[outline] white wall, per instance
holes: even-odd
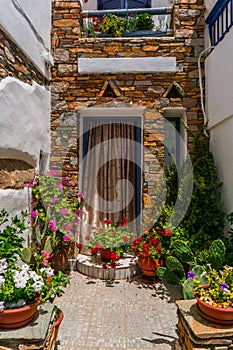
[[[211,139],[211,149],[215,158],[220,177],[224,184],[223,186],[222,197],[226,210],[229,212],[233,211],[233,128],[233,53],[233,29],[228,32],[225,37],[214,49],[209,55],[206,60],[205,68],[206,84],[206,103],[207,115],[209,119],[209,124]]]
[[[34,82],[32,86],[11,77],[7,77],[0,82],[0,158],[17,159],[23,160],[35,167],[39,166],[40,151],[47,154],[50,153],[50,92],[43,87]]]
[[[44,75],[48,76],[48,72],[45,61],[49,59],[51,22],[51,0],[0,0],[0,27],[10,35],[10,36],[28,57],[31,59]]]

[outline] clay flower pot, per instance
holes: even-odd
[[[41,294],[38,299],[33,303],[26,305],[23,307],[15,309],[11,309],[5,310],[2,312],[0,312],[0,328],[8,329],[12,329],[21,327],[27,325],[34,317],[36,313],[38,305],[41,303],[42,298]]]
[[[140,254],[138,258],[138,265],[142,271],[144,275],[149,276],[156,276],[156,272],[159,267],[162,266],[161,259],[155,260],[154,260],[148,255],[144,254]]]
[[[207,320],[217,324],[233,325],[233,308],[224,308],[213,306],[208,303],[207,303],[201,299],[195,294],[195,296],[197,303],[197,308],[200,314]],[[208,285],[203,287],[208,288]]]

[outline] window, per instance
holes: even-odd
[[[187,156],[187,136],[185,128],[182,122],[186,123],[186,114],[184,108],[166,108],[164,114],[164,167],[166,171],[174,162],[176,165],[177,168]]]
[[[130,8],[128,9],[135,8],[150,8],[151,6],[151,0],[98,0],[98,10],[104,10],[119,9],[123,9]]]

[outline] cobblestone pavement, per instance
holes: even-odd
[[[154,285],[143,283],[139,277],[131,281],[106,281],[90,278],[75,271],[70,271],[71,283],[66,289],[64,295],[56,300],[56,304],[64,311],[65,317],[59,329],[57,345],[57,350],[110,350],[127,349],[134,350],[138,349],[143,350],[149,349],[164,350],[177,349],[177,336],[176,331],[177,317],[176,313],[177,309],[173,299],[177,296],[170,297],[174,294],[174,288],[172,288],[172,293],[159,282]]]

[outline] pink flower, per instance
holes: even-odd
[[[56,203],[57,202],[57,198],[56,197],[52,197],[54,198],[51,198],[51,203]]]
[[[32,219],[33,218],[36,218],[37,214],[37,212],[36,211],[32,211],[30,215]]]
[[[89,241],[91,237],[89,236],[91,235],[86,235],[85,238],[85,240]]]
[[[77,198],[81,199],[84,198],[84,195],[81,193],[77,195]]]
[[[83,210],[76,210],[75,213],[76,215],[81,216],[83,215]]]
[[[52,232],[56,232],[57,231],[57,227],[55,225],[51,227]]]
[[[55,170],[48,170],[47,173],[51,175],[57,175],[57,171]]]
[[[49,220],[48,227],[52,227],[55,226],[55,221],[53,220]]]
[[[98,233],[103,233],[104,232],[104,228],[103,230],[102,228],[98,230],[100,232]]]
[[[74,186],[75,185],[73,181],[69,181],[69,185],[72,186]]]
[[[48,266],[48,262],[49,263],[47,259],[45,259],[43,263],[45,265],[43,266]]]
[[[66,184],[69,180],[67,177],[63,177],[65,178],[62,178],[62,184]]]
[[[66,235],[65,236],[64,234],[63,239],[65,242],[70,242],[71,240],[70,236]]]
[[[28,186],[29,188],[33,188],[34,187],[34,183],[29,183]]]
[[[42,256],[43,256],[47,259],[51,258],[50,257],[50,255],[44,251],[41,252]]]
[[[68,209],[64,208],[63,208],[61,209],[60,210],[60,214],[64,215],[68,215]]]
[[[68,231],[72,230],[72,225],[70,224],[66,224],[63,226],[65,230],[70,230]]]
[[[62,184],[58,184],[56,185],[57,187],[58,188],[62,190],[64,189],[64,186]]]

